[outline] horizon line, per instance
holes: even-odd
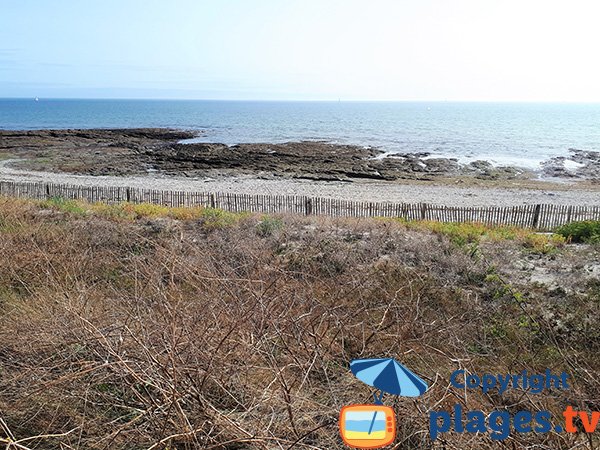
[[[229,99],[207,98],[189,98],[167,97],[41,97],[37,96],[25,97],[21,96],[9,97],[0,96],[0,100],[28,100],[32,101],[41,100],[84,100],[91,101],[95,100],[102,101],[183,101],[228,102],[248,102],[283,103],[283,102],[296,103],[511,103],[534,104],[548,104],[552,103],[573,104],[600,104],[600,100],[525,100],[511,99],[507,100],[489,99],[454,99],[450,100],[446,99],[391,99],[387,100],[377,99],[317,99]]]

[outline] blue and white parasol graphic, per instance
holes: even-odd
[[[422,395],[427,390],[428,384],[408,369],[391,358],[384,358],[382,359],[363,359],[351,361],[350,368],[353,374],[360,380],[366,384],[381,390],[379,397],[374,394],[375,404],[382,404],[383,393],[386,393],[398,396],[415,397]],[[375,413],[370,423],[368,434],[371,433],[377,414]]]
[[[408,369],[391,358],[383,358],[381,359],[363,359],[351,361],[350,368],[353,374],[360,380],[366,384],[381,390],[381,395],[378,402],[379,404],[384,393],[407,397],[416,397],[421,395],[427,390],[428,384]]]

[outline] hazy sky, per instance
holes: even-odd
[[[600,101],[600,0],[139,0],[0,0],[0,97],[200,98],[205,99],[431,100]]]

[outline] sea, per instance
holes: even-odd
[[[232,144],[254,142],[276,143],[305,140],[316,140],[378,148],[387,153],[428,153],[433,156],[456,158],[463,163],[483,159],[498,165],[508,164],[536,170],[542,161],[557,156],[568,156],[570,149],[600,151],[600,104],[574,103],[388,102],[351,102],[345,101],[323,102],[159,100],[101,100],[41,99],[0,99],[0,129],[27,130],[36,129],[166,127],[199,131],[203,134],[193,141]]]

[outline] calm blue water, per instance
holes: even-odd
[[[436,155],[457,157],[462,160],[488,159],[498,163],[509,163],[532,167],[551,156],[566,155],[569,148],[600,151],[600,104],[551,104],[411,102],[388,103],[380,102],[270,102],[122,100],[27,100],[0,99],[0,129],[141,127],[172,127],[205,131],[206,135],[198,140],[231,144],[245,142],[277,142],[299,140],[323,140],[377,147],[390,152],[430,152]]]
[[[386,417],[384,413],[380,411],[379,412],[363,411],[348,411],[345,416],[344,425],[345,430],[359,432],[370,432],[385,431],[386,427]]]

